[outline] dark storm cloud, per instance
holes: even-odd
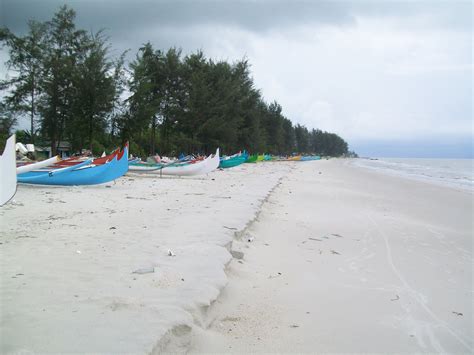
[[[77,11],[77,27],[95,32],[105,28],[115,56],[129,48],[128,60],[132,59],[141,45],[149,40],[155,48],[181,47],[185,54],[201,48],[208,57],[232,61],[244,57],[250,60],[256,85],[268,101],[277,100],[284,108],[284,114],[295,122],[335,132],[353,142],[355,147],[366,154],[377,147],[388,155],[387,145],[404,138],[406,147],[422,138],[428,147],[436,138],[429,140],[425,137],[448,137],[454,142],[464,140],[467,134],[472,141],[472,2],[452,0],[305,1],[279,0],[260,1],[214,0],[183,1],[137,0],[0,0],[0,26],[6,26],[19,36],[27,32],[27,19],[49,20],[63,3]],[[0,48],[0,63],[7,59],[7,51]],[[0,79],[8,71],[0,66]],[[440,153],[433,147],[433,155]],[[466,144],[460,150],[467,151]]]
[[[18,35],[27,32],[27,20],[48,21],[61,5],[66,4],[77,11],[77,26],[94,32],[105,28],[116,50],[131,48],[133,52],[143,43],[150,41],[160,48],[175,46],[180,47],[189,52],[201,48],[206,41],[188,29],[207,27],[218,31],[223,28],[230,29],[238,29],[258,33],[270,31],[282,32],[288,29],[306,25],[317,26],[353,26],[361,16],[379,19],[400,19],[407,25],[418,27],[428,27],[433,24],[454,29],[471,29],[471,3],[462,1],[414,1],[294,1],[272,0],[265,1],[249,0],[243,1],[231,0],[227,1],[219,0],[94,0],[0,0],[0,26],[5,26]],[[420,22],[420,17],[426,20]]]
[[[237,27],[252,31],[262,31],[306,24],[318,24],[345,25],[353,23],[357,16],[392,17],[408,17],[419,14],[438,18],[437,24],[442,23],[446,26],[470,28],[472,23],[471,16],[471,5],[469,1],[421,1],[417,2],[383,1],[284,1],[280,0],[258,1],[239,1],[199,0],[195,1],[173,0],[168,1],[152,0],[37,0],[2,0],[0,23],[14,31],[24,31],[26,20],[32,18],[43,21],[50,18],[59,6],[66,3],[77,11],[79,24],[87,28],[106,28],[114,32],[130,31],[166,27],[177,27],[203,25],[221,25]]]
[[[162,26],[167,27],[193,26],[202,24],[211,25],[221,25],[241,27],[255,31],[259,31],[276,27],[308,23],[333,23],[340,24],[349,23],[354,20],[342,2],[331,3],[327,2],[301,1],[292,2],[284,1],[165,1],[140,0],[136,1],[100,0],[65,1],[53,0],[34,1],[30,0],[2,0],[2,14],[1,23],[14,31],[25,29],[25,19],[34,18],[40,20],[49,19],[59,6],[65,3],[76,10],[81,24],[96,27],[104,27],[116,30],[129,30],[138,28]]]

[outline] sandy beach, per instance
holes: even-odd
[[[243,262],[232,261],[228,269],[231,280],[209,315],[209,330],[196,337],[194,352],[253,352],[406,353],[434,352],[439,353],[473,353],[472,332],[472,193],[386,175],[351,166],[347,161],[322,161],[311,164],[300,164],[285,177],[264,206],[257,222],[250,226],[247,233],[256,239],[251,243],[244,241],[233,245],[246,253]]]
[[[216,171],[203,178],[162,178],[130,174],[114,183],[92,187],[53,187],[20,186],[13,202],[0,209],[0,299],[1,303],[0,352],[10,353],[22,351],[47,352],[151,353],[172,352],[435,352],[472,353],[472,233],[473,193],[391,176],[352,166],[349,160],[248,164],[223,171]]]

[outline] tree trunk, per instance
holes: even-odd
[[[92,152],[92,144],[93,130],[92,125],[93,119],[92,114],[89,118],[89,143],[91,154]]]
[[[34,125],[35,107],[34,84],[33,83],[33,88],[31,92],[31,126],[30,135],[31,143],[34,144],[35,138]]]
[[[150,146],[150,155],[154,155],[155,153],[155,146],[156,128],[156,118],[154,117],[152,121],[152,128]]]

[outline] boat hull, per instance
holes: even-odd
[[[234,167],[242,164],[247,160],[245,156],[242,156],[238,157],[234,157],[229,159],[223,160],[220,161],[220,163],[219,167],[224,169]]]
[[[0,157],[0,206],[5,204],[15,195],[17,186],[16,160],[15,145],[15,135],[13,135],[7,140],[3,154]]]
[[[113,160],[104,164],[98,165],[91,164],[91,160],[75,165],[60,169],[35,171],[30,172],[18,175],[18,181],[27,184],[54,185],[70,186],[75,185],[93,185],[105,183],[112,181],[124,175],[128,170],[128,147],[125,147],[121,154],[116,155]]]

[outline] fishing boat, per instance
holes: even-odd
[[[16,192],[17,186],[16,160],[15,143],[15,135],[12,135],[6,142],[5,148],[2,155],[0,157],[0,206],[5,204],[12,199]]]
[[[91,159],[72,165],[61,168],[35,170],[17,175],[18,182],[29,184],[54,185],[62,185],[66,186],[77,185],[92,185],[106,183],[116,179],[124,175],[128,170],[128,144],[124,149],[118,152],[111,161],[99,165],[93,164],[93,160]]]
[[[301,161],[302,156],[300,155],[296,155],[298,156],[293,156],[288,158],[287,160],[290,161]]]
[[[189,176],[200,175],[202,170],[206,167],[207,162],[206,160],[202,161],[192,163],[186,162],[176,164],[176,163],[166,165],[160,169],[159,173],[163,175],[174,176]]]
[[[33,163],[28,163],[18,166],[17,166],[16,170],[17,174],[20,174],[35,170],[41,169],[49,166],[54,165],[61,161],[61,160],[58,155],[53,157],[42,161],[41,161]]]
[[[220,161],[219,168],[223,168],[222,169],[234,167],[242,164],[247,160],[247,156],[245,155],[233,155],[235,156],[221,158]]]
[[[250,156],[249,156],[245,162],[248,163],[256,163],[257,161],[258,155],[252,155]]]
[[[321,157],[316,155],[312,155],[310,156],[302,156],[300,160],[302,161],[306,161],[319,160],[321,159]]]
[[[201,174],[206,174],[215,170],[219,167],[220,161],[220,153],[219,148],[217,148],[216,152],[212,157],[211,155],[207,158],[206,159],[206,166],[201,172]]]
[[[138,162],[130,163],[129,170],[132,172],[153,172],[161,175],[176,176],[193,176],[206,174],[216,169],[219,164],[219,148],[214,155],[209,155],[206,159],[202,160],[179,162],[175,162],[167,164],[154,164]]]
[[[60,167],[71,166],[76,165],[92,158],[90,158],[83,156],[81,157],[72,157],[67,159],[61,160],[55,163],[55,166]],[[120,148],[115,149],[117,150],[112,151],[109,155],[104,155],[104,153],[101,157],[93,159],[92,164],[97,165],[101,165],[113,160],[114,157],[119,153],[120,153]]]

